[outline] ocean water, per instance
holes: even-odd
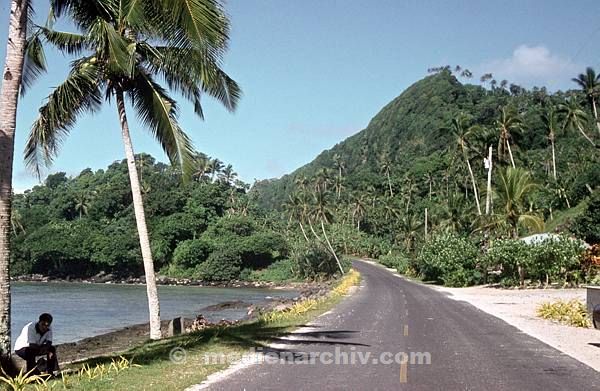
[[[27,323],[36,320],[41,313],[48,312],[53,315],[54,321],[52,325],[55,344],[75,341],[92,336],[116,330],[123,327],[148,322],[148,310],[145,286],[141,285],[38,282],[19,282],[11,284],[12,308],[11,316],[13,345],[22,328]],[[255,288],[225,288],[186,286],[158,286],[161,309],[161,320],[170,319],[180,316],[194,319],[203,307],[229,301],[239,300],[251,304],[255,304],[268,301],[270,297],[288,298],[298,296],[296,291]],[[224,319],[239,319],[247,313],[245,308],[224,310],[217,312],[202,312],[206,318],[213,321]]]

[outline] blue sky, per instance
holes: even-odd
[[[387,103],[412,83],[426,75],[427,68],[446,64],[466,66],[477,76],[491,71],[498,80],[505,79],[525,86],[546,85],[552,90],[572,88],[570,79],[590,65],[600,70],[600,3],[596,0],[567,1],[557,0],[452,1],[404,0],[229,0],[226,5],[232,23],[231,44],[223,67],[243,87],[244,95],[236,112],[231,114],[214,102],[206,98],[204,108],[206,119],[204,123],[194,116],[190,106],[183,103],[180,118],[181,125],[193,138],[197,149],[232,164],[243,180],[250,183],[254,180],[281,176],[312,160],[318,153],[366,127],[370,119]],[[106,105],[99,114],[81,117],[49,172],[64,171],[74,176],[85,168],[103,168],[124,156],[115,106]],[[68,59],[57,53],[47,52],[51,71],[39,80],[19,105],[14,176],[14,187],[18,192],[38,182],[23,166],[22,152],[26,136],[44,97],[68,74]],[[154,141],[137,122],[133,121],[132,127],[135,152],[148,152],[164,162],[166,157]],[[1,1],[0,9],[0,61],[4,61],[9,1]],[[46,14],[46,1],[34,0],[40,22]]]

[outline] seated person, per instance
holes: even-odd
[[[56,357],[56,351],[54,346],[52,346],[52,331],[50,328],[53,318],[49,313],[44,313],[39,316],[38,322],[31,322],[24,326],[15,343],[15,354],[25,360],[27,364],[26,373],[34,370],[31,374],[39,375],[40,371],[37,367],[36,357],[46,355],[46,367],[45,372],[49,374],[54,374],[54,372],[59,370],[58,361]]]

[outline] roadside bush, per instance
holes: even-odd
[[[538,316],[547,319],[557,321],[560,323],[578,327],[590,327],[591,322],[590,321],[585,304],[579,300],[575,299],[568,301],[560,301],[544,303],[538,307],[537,312]]]
[[[435,237],[424,244],[417,259],[420,273],[422,277],[426,280],[439,282],[449,286],[466,286],[475,284],[481,281],[481,272],[476,269],[476,263],[478,252],[477,247],[467,239],[451,234],[445,234]]]
[[[175,266],[182,268],[193,268],[206,260],[211,250],[209,243],[203,240],[195,239],[190,240],[186,240],[179,243],[175,249],[173,256],[173,262]]]
[[[242,261],[240,256],[236,251],[225,248],[220,248],[212,252],[209,256],[207,260],[199,265],[196,270],[199,277],[204,280],[211,281],[227,281],[235,279],[239,277],[241,270]]]
[[[546,283],[559,280],[565,282],[570,279],[576,282],[586,277],[580,271],[581,260],[584,250],[581,242],[565,236],[557,238],[550,238],[538,243],[527,244],[522,240],[500,240],[493,242],[488,251],[483,258],[483,263],[489,268],[500,271],[499,279],[505,285],[515,285],[519,283],[518,265],[523,268],[524,278],[526,277]]]
[[[246,279],[253,281],[284,281],[293,280],[296,276],[294,262],[290,259],[283,259],[275,262],[264,269],[260,270],[254,270],[244,269],[244,271],[249,270],[250,272]]]
[[[306,278],[314,280],[333,277],[339,270],[336,260],[329,250],[326,249],[323,245],[316,243],[300,243],[292,250],[292,261],[296,264],[298,276],[302,278]]]
[[[519,265],[526,269],[529,267],[530,259],[529,254],[530,246],[521,240],[507,239],[493,241],[487,252],[482,259],[482,263],[486,270],[496,271],[499,272],[498,278],[503,285],[510,286],[519,284],[519,280],[518,267]]]
[[[389,268],[397,269],[398,273],[405,274],[411,274],[411,270],[412,268],[410,264],[410,260],[405,254],[399,253],[391,253],[386,255],[382,255],[379,259],[379,263],[380,263]]]

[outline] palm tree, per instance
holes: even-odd
[[[309,240],[303,225],[302,222],[305,221],[307,213],[307,205],[303,203],[302,196],[296,193],[288,196],[288,200],[284,204],[284,209],[289,215],[288,223],[292,223],[292,220],[297,220],[302,233],[306,241],[309,242]]]
[[[80,192],[75,198],[75,210],[80,213],[79,214],[79,218],[81,219],[83,215],[87,215],[88,213],[88,208],[90,204],[90,199],[89,195],[85,192]]]
[[[509,155],[512,167],[515,168],[514,160],[510,143],[513,133],[522,131],[523,127],[523,123],[519,116],[513,111],[504,107],[500,107],[500,116],[496,123],[497,130],[499,131],[498,148],[498,158],[502,159],[507,149]]]
[[[229,163],[227,166],[223,168],[220,174],[220,177],[222,181],[226,184],[231,185],[237,177],[237,173],[233,170],[233,166]]]
[[[25,233],[25,229],[22,223],[22,216],[18,209],[15,209],[11,211],[11,220],[10,220],[12,232],[15,236],[19,234],[20,233]]]
[[[394,197],[393,196],[393,190],[391,182],[390,173],[392,168],[392,164],[389,158],[387,153],[386,153],[381,156],[379,161],[380,165],[380,171],[385,174],[387,179],[388,187],[390,194],[390,198]]]
[[[4,361],[10,356],[11,345],[10,316],[10,244],[11,226],[12,178],[17,109],[19,93],[43,69],[44,63],[40,50],[40,43],[36,36],[27,43],[28,18],[32,12],[30,0],[11,0],[10,5],[10,12],[8,38],[4,68],[2,72],[2,84],[0,88],[0,150],[0,359]]]
[[[320,222],[321,229],[327,245],[330,251],[334,257],[340,270],[343,276],[344,271],[340,261],[337,255],[330,242],[325,230],[324,223],[330,223],[333,218],[333,214],[329,208],[329,205],[327,200],[327,196],[325,192],[318,189],[313,195],[314,197],[314,201],[313,208],[310,213],[311,217]],[[313,228],[313,234],[317,235],[316,234]]]
[[[40,109],[38,118],[33,125],[26,147],[25,157],[29,166],[39,171],[40,159],[49,165],[58,152],[61,143],[82,113],[98,111],[104,99],[115,101],[119,118],[129,174],[136,220],[145,272],[150,319],[150,338],[155,339],[161,338],[159,305],[154,269],[140,187],[130,135],[125,103],[127,95],[139,117],[159,142],[173,164],[180,168],[186,178],[190,176],[196,154],[190,139],[177,123],[178,105],[156,79],[164,80],[168,87],[193,103],[196,114],[203,116],[200,100],[201,93],[206,93],[216,98],[230,110],[234,110],[241,93],[238,85],[219,68],[228,40],[229,22],[218,0],[201,0],[174,7],[169,0],[119,1],[99,1],[51,0],[51,14],[57,17],[68,16],[81,33],[67,33],[40,26],[39,31],[46,42],[69,54],[85,54],[73,62],[67,79],[54,90]]]
[[[477,185],[470,163],[468,155],[470,148],[468,140],[478,129],[476,126],[469,126],[468,123],[469,119],[466,115],[461,113],[456,117],[452,119],[451,130],[456,142],[456,149],[462,156],[467,166],[469,174],[471,179],[478,215],[481,215],[481,210]]]
[[[558,111],[562,117],[563,121],[563,130],[570,129],[577,129],[584,138],[595,147],[597,147],[595,143],[586,133],[583,128],[583,126],[587,121],[587,114],[580,108],[578,104],[574,98],[570,98],[563,103],[558,106]]]
[[[345,170],[345,164],[340,155],[336,153],[333,157],[334,165],[334,166],[338,171],[338,175],[337,179],[336,184],[342,184],[342,178],[343,170]],[[337,198],[339,199],[341,196],[341,186],[338,188],[336,188]]]
[[[536,214],[528,210],[526,203],[528,196],[539,187],[532,179],[530,172],[520,168],[519,169],[508,167],[500,176],[500,187],[498,192],[499,204],[502,205],[502,210],[498,216],[497,224],[506,223],[510,229],[511,235],[515,240],[519,235],[518,230],[520,226],[537,231],[542,231],[544,227],[544,221]],[[523,286],[525,273],[522,265],[518,265],[521,286]]]
[[[366,212],[367,198],[365,194],[361,194],[356,196],[355,194],[352,206],[352,226],[356,220],[356,225],[357,231],[360,231],[360,223],[363,217],[365,216]]]
[[[586,67],[586,74],[579,74],[577,78],[573,78],[572,80],[579,85],[581,89],[585,94],[588,101],[593,111],[596,124],[599,134],[600,132],[600,123],[598,119],[598,115],[596,103],[596,99],[598,95],[600,86],[600,74],[596,75],[594,69],[590,67]]]
[[[551,144],[552,159],[553,177],[556,182],[557,179],[556,161],[555,152],[555,141],[556,133],[558,129],[558,113],[552,106],[542,115],[542,119],[546,128],[548,132],[548,138]]]
[[[211,182],[214,182],[215,178],[218,174],[220,174],[224,167],[224,163],[217,158],[215,158],[210,161],[209,167],[211,174]]]
[[[205,174],[209,171],[210,162],[210,158],[204,153],[198,152],[194,158],[194,170],[192,175],[192,179],[201,182],[204,178]]]
[[[497,194],[502,210],[499,216],[509,225],[512,238],[519,238],[518,229],[520,226],[539,231],[543,230],[543,220],[534,213],[530,212],[526,203],[528,196],[539,187],[533,180],[530,172],[520,168],[515,168],[507,167],[500,175],[500,187]]]
[[[297,177],[296,177],[294,181],[295,186],[298,187],[299,190],[303,192],[307,190],[309,183],[310,185],[310,181],[305,175],[301,175]]]

